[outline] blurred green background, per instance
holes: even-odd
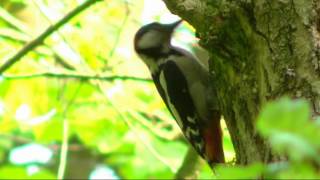
[[[135,53],[132,45],[135,32],[144,24],[154,21],[165,23],[176,21],[178,17],[170,14],[161,0],[114,0],[97,3],[81,13],[45,40],[43,44],[30,52],[0,77],[0,178],[90,178],[112,178],[116,179],[129,178],[172,178],[181,165],[188,147],[179,129],[168,112],[150,79],[148,70]],[[21,49],[25,45],[84,1],[80,0],[0,0],[0,54],[1,64]],[[197,49],[194,31],[190,25],[185,23],[177,29],[173,43],[193,51]],[[234,155],[230,138],[225,131],[224,143],[227,160],[232,161]],[[200,172],[200,178],[210,178],[214,177],[208,166],[204,165]]]

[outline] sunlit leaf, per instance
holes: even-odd
[[[295,100],[295,101],[285,98],[278,101],[268,104],[262,111],[258,119],[257,126],[259,130],[264,136],[268,137],[275,150],[282,153],[287,152],[292,159],[300,161],[306,158],[315,160],[318,162],[320,162],[317,149],[320,148],[320,142],[316,139],[320,138],[319,128],[314,121],[310,121],[310,113],[309,106],[307,102],[303,100]]]
[[[263,173],[265,169],[264,165],[259,163],[254,164],[244,167],[238,166],[218,166],[216,171],[216,175],[218,179],[257,179],[262,176]]]
[[[0,178],[3,179],[27,179],[28,177],[28,175],[26,169],[22,167],[10,166],[4,166],[0,168]]]

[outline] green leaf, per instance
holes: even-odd
[[[35,179],[56,179],[56,176],[51,172],[47,170],[43,169],[39,170],[41,171],[35,173],[30,176],[30,178]]]
[[[295,163],[294,165],[292,162],[288,169],[279,172],[279,173],[276,178],[277,179],[319,179],[320,177],[318,173],[316,172],[318,171],[314,166],[314,165],[306,163]]]
[[[292,160],[297,161],[302,161],[305,157],[318,159],[316,161],[320,162],[317,151],[314,146],[305,139],[297,135],[292,133],[287,133],[279,132],[276,134],[271,136],[270,139],[274,149],[281,153],[285,153],[287,152]]]
[[[257,163],[255,164],[250,165],[243,167],[245,166],[229,166],[221,165],[217,166],[216,171],[216,175],[218,179],[256,179],[260,177],[263,173],[265,169],[265,167],[263,164]]]
[[[266,105],[262,111],[258,119],[257,126],[259,132],[264,136],[269,139],[272,146],[277,152],[286,154],[287,153],[291,159],[297,161],[301,161],[305,159],[313,159],[320,163],[320,158],[318,152],[320,146],[319,137],[320,139],[319,123],[314,123],[317,121],[311,121],[309,106],[307,101],[303,100],[291,100],[287,98],[283,98],[278,101],[272,102]]]
[[[62,139],[63,126],[62,119],[61,117],[55,117],[51,119],[51,120],[41,124],[37,125],[33,127],[33,133],[37,142],[46,143],[50,143],[56,141],[61,141]]]
[[[13,166],[2,166],[4,167],[0,168],[0,179],[27,179],[28,177],[28,175],[25,168]]]
[[[303,100],[292,101],[287,98],[283,98],[278,101],[267,104],[262,111],[258,119],[257,126],[260,131],[263,135],[267,136],[273,133],[278,130],[289,131],[289,132],[299,130],[303,124],[307,122],[310,116],[309,106],[307,102]]]

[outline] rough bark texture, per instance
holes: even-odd
[[[267,162],[276,161],[279,157],[271,152],[267,142],[260,137],[255,130],[255,121],[262,106],[268,101],[285,95],[295,98],[305,98],[310,101],[314,113],[318,114],[320,110],[320,61],[320,0],[175,0],[164,0],[170,10],[181,17],[195,27],[202,46],[207,49],[210,54],[209,68],[212,74],[212,84],[215,88],[217,96],[217,103],[223,114],[233,142],[239,164],[245,164],[258,161]]]

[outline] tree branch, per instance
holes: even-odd
[[[31,41],[27,44],[19,51],[13,56],[6,61],[0,68],[0,74],[1,74],[15,63],[18,61],[29,52],[39,45],[50,35],[58,29],[65,24],[71,19],[81,12],[95,3],[103,0],[87,0],[87,1],[80,5],[70,12],[60,20],[56,23],[54,25],[50,26],[41,34],[35,39]]]
[[[77,74],[65,73],[61,73],[43,72],[45,73],[40,73],[25,75],[4,75],[0,76],[2,78],[6,80],[28,79],[35,78],[39,78],[43,77],[50,78],[71,78],[83,80],[94,80],[111,81],[118,80],[116,79],[123,80],[129,80],[147,82],[152,82],[152,80],[151,79],[135,77],[131,76],[105,76],[93,75]]]

